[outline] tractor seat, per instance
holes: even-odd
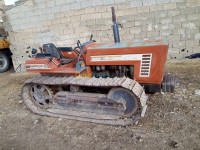
[[[74,61],[76,59],[74,58],[69,58],[65,59],[61,59],[60,62],[62,65],[68,64]]]

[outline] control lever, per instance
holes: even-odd
[[[91,41],[92,41],[93,35],[91,33],[90,40]]]

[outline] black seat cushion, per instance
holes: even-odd
[[[72,47],[58,47],[58,50],[64,52],[71,52],[73,50]]]
[[[60,62],[62,65],[70,63],[76,59],[74,58],[69,58],[67,59],[61,59]]]

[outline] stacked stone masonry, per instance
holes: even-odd
[[[11,44],[10,48],[13,53],[13,60],[14,68],[17,68],[21,63],[21,70],[24,70],[25,60],[30,58],[32,48],[37,48],[45,43],[53,43],[57,46],[75,46],[78,39],[82,42],[89,40],[90,35],[93,34],[93,38],[98,42],[113,42],[112,24],[111,15],[111,6],[114,6],[116,10],[117,21],[121,26],[120,31],[121,41],[128,41],[148,39],[150,40],[167,39],[169,44],[168,59],[182,59],[193,53],[200,52],[200,0],[28,0],[4,12],[4,25],[8,33]]]

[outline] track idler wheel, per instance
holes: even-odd
[[[130,117],[137,112],[138,108],[138,98],[130,91],[126,89],[122,88],[112,88],[109,92],[107,98],[115,100],[120,103],[122,103],[125,108],[125,112],[124,116],[129,117]]]
[[[45,108],[49,107],[50,103],[51,105],[52,92],[44,85],[33,84],[31,88],[30,89],[30,96],[31,94],[32,99],[36,105],[42,108]]]

